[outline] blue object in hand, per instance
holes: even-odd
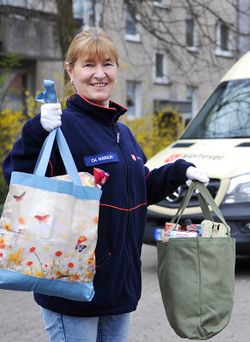
[[[36,99],[36,101],[43,103],[58,103],[56,91],[54,85],[54,81],[45,79],[44,82],[44,91],[38,94],[35,99]]]

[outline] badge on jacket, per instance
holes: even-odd
[[[86,156],[83,158],[84,160],[85,165],[89,167],[89,166],[93,166],[103,164],[110,163],[119,162],[119,158],[117,154],[114,152],[104,152],[106,153],[98,154],[99,155]]]

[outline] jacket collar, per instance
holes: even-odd
[[[109,106],[109,107],[102,106],[95,104],[84,98],[76,94],[76,95],[71,96],[67,101],[67,108],[80,111],[83,114],[89,114],[94,118],[106,124],[111,125],[116,123],[120,116],[124,114],[127,110],[127,109],[112,101],[110,101]]]

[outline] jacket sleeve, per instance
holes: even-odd
[[[40,115],[38,115],[33,118],[29,120],[24,124],[21,137],[15,142],[12,149],[8,154],[4,161],[2,166],[5,179],[9,184],[12,171],[17,171],[31,173],[33,172],[40,150],[44,141],[48,134],[47,130],[44,130],[40,123]]]
[[[187,179],[186,175],[186,171],[189,166],[194,166],[194,164],[188,162],[183,159],[179,159],[173,163],[169,163],[151,171],[145,166],[146,181],[147,191],[147,195],[148,205],[154,204],[162,200],[163,198],[172,193],[181,185],[185,183]]]

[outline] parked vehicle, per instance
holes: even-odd
[[[236,239],[236,249],[238,254],[250,254],[250,52],[248,52],[228,71],[195,118],[191,121],[178,141],[163,150],[149,160],[147,165],[151,169],[180,158],[184,158],[205,170],[210,178],[208,188],[231,228],[231,236]],[[174,193],[155,205],[149,206],[145,237],[145,243],[153,244],[160,240],[165,222],[170,220],[175,213],[187,189],[187,186],[181,186]],[[195,193],[184,213],[183,219],[191,219],[195,224],[203,219]]]

